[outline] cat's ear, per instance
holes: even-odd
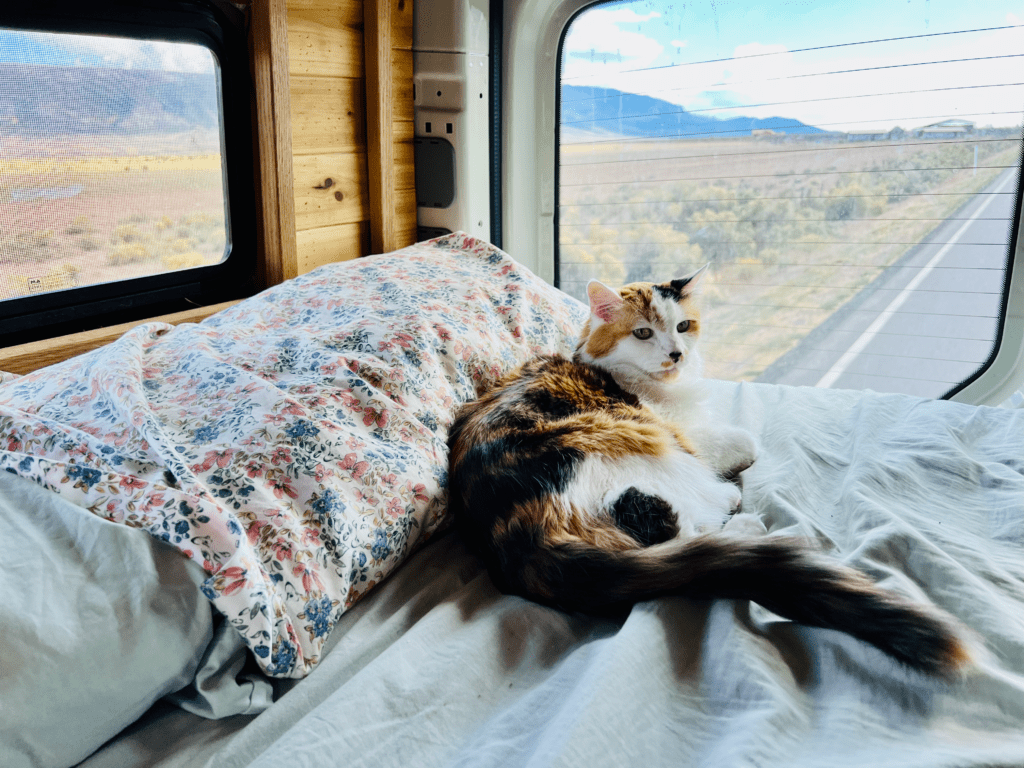
[[[587,290],[591,313],[604,322],[610,322],[613,318],[616,311],[624,302],[620,294],[597,280],[592,280],[588,283]]]
[[[670,282],[671,288],[678,292],[681,299],[699,292],[703,275],[711,264],[706,264],[699,269],[680,278]]]

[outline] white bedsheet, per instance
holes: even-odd
[[[974,630],[982,647],[978,668],[950,686],[907,672],[878,651],[839,633],[790,625],[742,603],[669,598],[637,605],[622,622],[572,616],[501,594],[453,534],[435,539],[339,621],[321,665],[258,718],[218,724],[215,738],[192,729],[183,742],[195,751],[159,752],[160,727],[142,728],[151,752],[144,765],[273,766],[624,766],[915,766],[1024,766],[1024,411],[980,408],[893,395],[719,383],[713,388],[720,415],[761,435],[761,457],[744,476],[744,506],[762,513],[773,535],[798,533],[818,541],[839,559],[861,568],[889,588],[941,606]],[[111,765],[132,751],[129,736],[84,764],[90,768]]]

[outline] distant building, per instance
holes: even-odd
[[[751,135],[756,138],[759,137],[770,137],[783,135],[782,133],[771,129],[754,129],[751,131]]]
[[[975,129],[975,124],[970,121],[959,119],[951,119],[928,125],[918,129],[914,132],[916,136],[923,138],[959,138],[973,133]]]
[[[848,141],[876,141],[890,139],[891,129],[869,129],[860,129],[846,133]]]

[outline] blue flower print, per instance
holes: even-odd
[[[375,539],[371,549],[371,557],[375,560],[381,560],[387,557],[390,553],[390,548],[386,533],[383,529],[377,528],[374,532]]]
[[[95,469],[72,464],[67,467],[67,475],[69,479],[79,481],[76,484],[80,483],[89,488],[96,484],[102,477],[101,473]]]
[[[330,618],[332,606],[332,602],[329,596],[325,596],[319,599],[314,599],[307,602],[303,612],[305,617],[311,624],[305,628],[310,631],[312,638],[325,636],[330,631]]]
[[[286,676],[294,667],[296,656],[296,649],[294,645],[287,640],[281,639],[271,656],[271,661],[267,668],[267,672],[272,675],[277,675]]]

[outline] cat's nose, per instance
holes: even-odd
[[[669,352],[669,356],[673,362],[678,362],[682,355],[682,351],[674,351],[670,353]]]

